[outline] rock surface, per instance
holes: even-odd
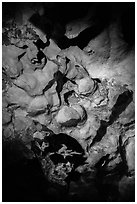
[[[125,27],[122,27],[123,15],[126,20],[126,12],[131,14],[133,10],[129,8],[123,7],[119,10],[115,4],[113,9],[106,5],[104,9],[98,4],[94,3],[90,6],[85,7],[86,16],[80,15],[70,21],[63,18],[65,6],[60,10],[61,4],[45,2],[37,5],[33,3],[26,4],[16,12],[9,12],[3,20],[2,71],[2,134],[4,154],[3,159],[4,167],[5,179],[8,175],[9,183],[4,186],[4,192],[6,192],[5,201],[16,201],[14,195],[18,194],[17,188],[13,187],[14,193],[7,198],[8,194],[6,189],[10,190],[14,182],[13,177],[16,184],[26,182],[28,195],[32,186],[33,198],[28,196],[30,201],[70,201],[85,202],[100,201],[109,202],[134,201],[135,161],[135,59],[134,44],[130,44],[131,39],[127,39],[128,33],[124,31]],[[106,18],[107,13],[109,9],[112,14]],[[21,195],[18,201],[24,201]],[[6,8],[3,15],[11,8]],[[13,154],[5,152],[13,150]],[[54,193],[56,200],[52,197]],[[20,156],[17,159],[18,151]],[[126,27],[130,26],[126,22]],[[85,43],[89,38],[89,42]]]

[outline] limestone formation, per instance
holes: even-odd
[[[2,48],[2,131],[4,175],[4,201],[29,201],[33,202],[38,201],[89,202],[116,202],[127,201],[134,202],[135,160],[135,56],[134,43],[132,39],[132,22],[128,23],[134,12],[130,6],[131,2],[125,6],[115,4],[111,7],[106,2],[105,5],[93,3],[74,3],[72,8],[71,3],[56,3],[47,2],[33,3],[15,3],[11,11],[9,3],[3,3],[6,9],[3,13]],[[27,194],[29,198],[31,200],[26,200]],[[24,185],[19,186],[18,182]],[[21,191],[21,195],[17,194]]]

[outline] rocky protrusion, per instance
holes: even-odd
[[[58,113],[56,117],[56,121],[63,126],[67,127],[71,127],[75,126],[79,123],[83,121],[85,119],[85,115],[86,115],[84,110],[81,106],[77,105],[76,105],[73,107],[75,108],[66,106],[62,107],[62,108]]]
[[[75,90],[76,93],[84,95],[88,95],[94,92],[95,88],[95,84],[94,80],[89,77],[87,77],[77,80],[76,81],[76,82],[78,86]]]

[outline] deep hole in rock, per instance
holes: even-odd
[[[73,138],[70,136],[66,134],[61,133],[59,134],[51,134],[51,135],[47,137],[46,136],[44,141],[49,143],[49,145],[46,149],[45,147],[46,155],[49,152],[55,153],[54,155],[51,155],[51,157],[55,163],[56,162],[58,161],[59,164],[61,158],[61,160],[62,160],[64,155],[64,159],[65,162],[70,161],[68,162],[74,163],[75,168],[80,165],[82,165],[86,159],[86,157],[84,157],[85,153],[83,148],[82,147],[75,138]],[[63,149],[67,150],[66,155],[65,154],[63,155],[61,153],[57,153],[63,146],[63,144],[65,148]],[[45,156],[45,155],[44,151],[42,154]],[[62,155],[62,159],[61,156],[61,154]],[[64,151],[62,152],[64,153]],[[72,156],[71,154],[72,152]]]

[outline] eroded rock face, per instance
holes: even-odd
[[[122,28],[120,30],[119,12],[116,17],[112,15],[113,23],[104,24],[103,31],[101,25],[101,17],[97,18],[96,10],[101,9],[100,6],[95,4],[89,8],[86,15],[65,24],[66,29],[66,33],[62,34],[64,23],[60,24],[60,19],[56,26],[62,33],[58,33],[54,27],[56,23],[51,17],[57,8],[55,3],[45,3],[38,6],[30,5],[25,9],[25,3],[22,12],[17,12],[14,18],[9,20],[4,19],[3,29],[2,62],[3,69],[2,92],[2,124],[3,144],[10,144],[14,143],[13,150],[17,144],[22,153],[21,157],[29,159],[28,163],[36,160],[36,168],[40,163],[40,170],[44,175],[40,181],[42,191],[46,197],[40,197],[40,201],[105,201],[134,201],[135,151],[135,102],[134,98],[135,94],[134,79],[134,46],[130,47],[123,37]],[[81,42],[81,35],[83,41],[89,39],[88,43],[82,49]],[[13,162],[18,160],[13,153]],[[46,185],[41,183],[45,178],[47,181]],[[66,198],[62,198],[62,189]],[[44,13],[44,7],[47,9],[48,13]],[[53,192],[56,196],[56,200],[53,197]],[[87,32],[89,28],[89,33],[86,39]],[[64,45],[65,49],[61,49]],[[131,191],[127,189],[131,187]]]

